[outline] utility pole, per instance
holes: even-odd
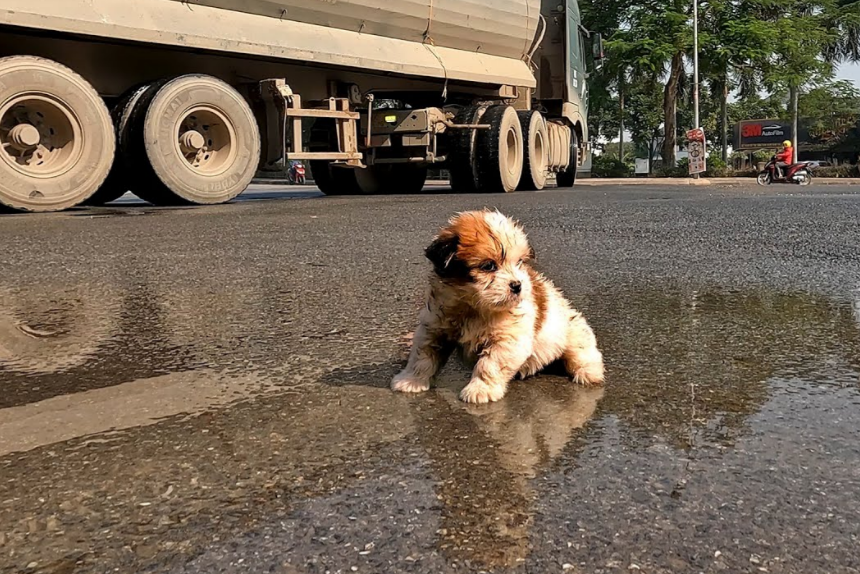
[[[698,37],[698,0],[693,0],[693,28],[694,50],[693,56],[694,78],[693,93],[694,115],[694,129],[700,129],[699,98],[699,77],[698,54],[699,50]],[[698,179],[700,174],[696,173],[693,179]],[[703,143],[703,149],[705,144]]]
[[[694,110],[694,128],[697,129],[700,127],[699,104],[699,75],[698,54],[699,50],[698,37],[698,0],[693,0],[693,28],[694,50],[693,58],[694,76],[693,96]]]

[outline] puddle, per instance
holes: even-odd
[[[200,370],[181,373],[175,373],[52,398],[22,406],[0,409],[0,457],[15,452],[20,452],[81,437],[154,424],[163,419],[177,415],[193,416],[205,411],[222,407],[246,398],[263,394],[271,389],[261,377],[252,373],[242,377],[229,377],[215,371]]]
[[[7,396],[0,419],[0,570],[44,572],[156,571],[163,572],[428,572],[456,571],[535,572],[686,571],[853,572],[860,487],[856,430],[860,421],[860,328],[855,301],[768,291],[606,290],[580,298],[607,356],[608,383],[605,389],[582,389],[551,373],[514,384],[504,402],[475,408],[455,400],[469,370],[453,359],[430,392],[416,397],[393,394],[386,387],[404,355],[402,335],[413,320],[412,301],[403,301],[383,320],[352,297],[332,299],[325,284],[298,295],[289,276],[263,279],[263,275],[245,274],[207,291],[187,280],[168,290],[145,282],[115,299],[100,293],[112,313],[92,316],[85,290],[27,299],[28,315],[6,302],[0,375]],[[49,364],[41,355],[55,343],[73,358]]]

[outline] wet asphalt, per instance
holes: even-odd
[[[19,573],[422,573],[467,572],[531,573],[858,573],[860,568],[860,188],[832,186],[807,189],[603,187],[502,196],[468,196],[434,193],[418,196],[323,198],[312,192],[257,188],[234,205],[160,210],[126,199],[111,207],[58,214],[0,216],[0,571]],[[514,385],[502,403],[468,407],[455,399],[469,372],[454,359],[428,394],[413,397],[391,394],[386,385],[405,358],[428,267],[421,250],[453,211],[492,206],[524,222],[537,253],[538,264],[590,319],[607,359],[608,382],[604,389],[581,389],[552,372]]]

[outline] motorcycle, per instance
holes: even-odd
[[[783,176],[779,178],[779,172],[777,168],[777,163],[775,155],[765,166],[763,170],[757,175],[757,183],[763,186],[775,183],[798,184],[796,185],[806,186],[810,185],[812,181],[812,172],[810,162],[800,162],[787,166],[783,168]]]
[[[295,164],[290,168],[288,175],[288,179],[291,184],[305,185],[306,181],[305,167],[301,163]]]

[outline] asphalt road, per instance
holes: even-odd
[[[305,189],[256,188],[232,206],[159,210],[125,199],[111,207],[58,214],[0,216],[0,572],[371,573],[511,572],[516,573],[691,572],[860,573],[860,231],[859,188],[657,188],[585,187],[572,192],[476,196],[430,193],[420,196],[325,198]],[[585,313],[598,335],[609,368],[606,389],[582,389],[551,373],[514,385],[505,401],[471,408],[455,400],[469,373],[453,360],[430,393],[414,397],[391,394],[386,385],[405,357],[428,266],[421,251],[450,213],[485,206],[496,207],[525,223],[541,266]]]

